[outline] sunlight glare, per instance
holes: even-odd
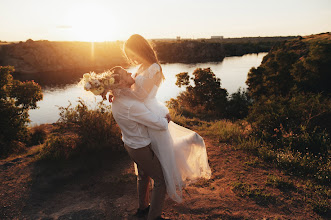
[[[115,21],[111,13],[100,7],[97,7],[97,5],[85,5],[74,9],[70,14],[68,20],[72,26],[73,38],[78,41],[88,41],[92,42],[109,41],[116,40],[114,34],[117,30]]]

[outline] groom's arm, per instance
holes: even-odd
[[[131,107],[129,113],[129,119],[146,126],[156,130],[164,130],[168,129],[168,120],[165,118],[160,117],[153,113],[148,109],[146,107],[143,103],[138,102],[132,106]]]

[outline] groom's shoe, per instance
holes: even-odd
[[[136,213],[133,215],[136,217],[141,218],[147,215],[149,211],[150,207],[149,205],[147,208],[143,209],[142,210],[138,208]]]

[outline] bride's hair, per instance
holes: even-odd
[[[145,38],[138,34],[134,34],[125,42],[123,50],[124,50],[124,53],[129,61],[132,63],[136,64],[137,62],[132,55],[133,54],[141,59],[145,63],[150,65],[154,63],[156,63],[160,66],[163,79],[164,79],[164,76],[162,72],[162,69],[156,54],[152,46],[151,45]]]

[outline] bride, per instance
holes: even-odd
[[[202,137],[193,131],[178,125],[174,122],[170,122],[168,127],[169,129],[165,131],[159,131],[148,128],[149,135],[152,141],[151,145],[154,152],[160,161],[165,179],[167,189],[167,193],[169,197],[178,202],[182,202],[182,189],[185,185],[194,181],[200,178],[205,178],[209,179],[211,176],[211,170],[208,163],[206,148]],[[143,102],[150,111],[164,118],[169,112],[165,105],[160,102],[155,98],[160,85],[165,78],[155,52],[146,39],[136,33],[130,37],[124,44],[124,52],[129,61],[134,64],[140,66],[134,77],[135,83],[129,92],[129,95]]]

